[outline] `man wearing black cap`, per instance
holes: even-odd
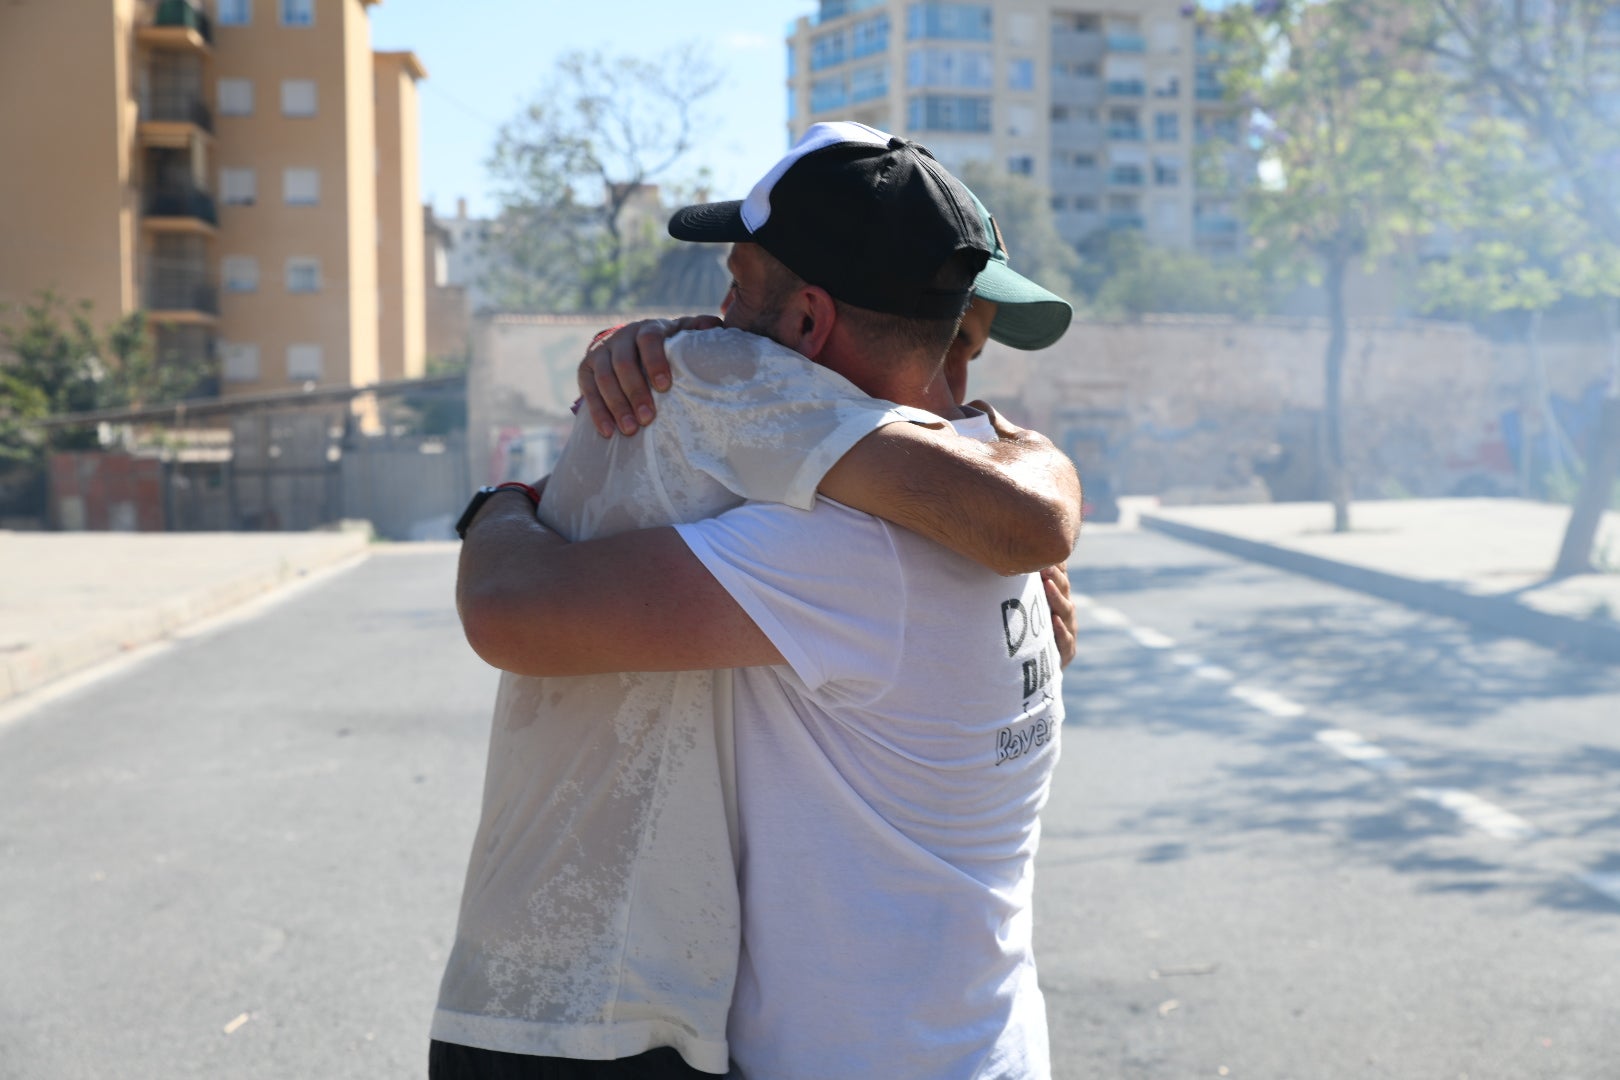
[[[724,689],[735,698],[739,865],[746,897],[743,950],[727,1035],[743,1076],[1042,1076],[1046,1070],[1044,1014],[1029,952],[1029,869],[1062,714],[1050,628],[1039,578],[997,576],[919,536],[824,499],[805,510],[751,503],[710,520],[571,544],[539,523],[524,501],[488,498],[467,521],[458,602],[470,642],[490,663],[526,677],[740,667]],[[725,322],[762,333],[880,398],[936,414],[977,439],[995,437],[987,417],[964,415],[944,390],[938,367],[990,245],[965,190],[918,147],[854,125],[818,125],[744,202],[689,209],[671,223],[677,237],[734,241]],[[484,1012],[446,1020],[475,1034],[474,1047],[528,1037],[520,1014]],[[524,956],[544,956],[547,942],[497,941],[490,984],[522,983]],[[671,866],[665,893],[724,894],[725,881],[696,879]],[[461,941],[484,928],[464,897]],[[531,824],[501,812],[489,836]],[[586,800],[614,797],[635,776],[623,775]],[[589,908],[596,883],[580,881],[572,895]],[[921,492],[917,499],[949,502],[952,492]],[[622,1057],[603,1035],[605,1051],[575,1057]],[[565,792],[539,793],[541,813]],[[481,873],[476,850],[468,895]],[[618,1035],[634,1020],[617,1013]]]

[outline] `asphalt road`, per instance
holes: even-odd
[[[1059,1080],[1178,1080],[1185,1077],[1615,1080],[1620,1065],[1620,673],[1152,536],[1093,530],[1076,558],[1076,589],[1091,600],[1066,689],[1070,718],[1038,872],[1038,947]],[[454,559],[447,550],[394,549],[249,617],[190,638],[31,710],[0,716],[0,1078],[207,1077],[422,1077],[427,1029],[477,811],[494,678],[462,645],[449,601]]]
[[[1620,1070],[1620,671],[1546,651],[1153,535],[1095,531],[1083,538],[1073,569],[1074,589],[1092,602],[1083,614],[1080,658],[1067,677],[1064,757],[1046,818],[1038,881],[1037,935],[1058,1080],[1137,1080],[1227,1076],[1276,1080],[1365,1077],[1435,1080],[1614,1080]]]

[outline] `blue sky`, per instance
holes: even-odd
[[[423,197],[442,215],[454,214],[456,197],[466,196],[472,213],[485,216],[493,211],[483,164],[498,126],[533,97],[561,54],[577,48],[652,57],[679,41],[702,40],[729,79],[708,107],[718,121],[701,140],[690,165],[706,164],[714,174],[716,197],[741,197],[786,147],[785,37],[794,18],[816,11],[816,0],[594,0],[386,0],[371,9],[373,47],[380,50],[410,49],[420,57],[430,76],[420,85]]]

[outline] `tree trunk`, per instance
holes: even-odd
[[[1592,572],[1592,549],[1604,512],[1609,508],[1616,481],[1620,476],[1620,312],[1612,304],[1608,311],[1611,363],[1609,386],[1588,458],[1585,474],[1571,514],[1553,575],[1557,577]]]
[[[1334,533],[1350,532],[1350,484],[1345,462],[1342,428],[1342,391],[1344,358],[1347,348],[1347,322],[1345,308],[1345,282],[1348,260],[1335,254],[1330,259],[1326,268],[1325,282],[1329,311],[1330,332],[1325,358],[1324,402],[1321,447],[1324,486],[1333,506]]]

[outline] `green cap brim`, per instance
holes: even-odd
[[[998,303],[999,309],[989,329],[989,337],[1002,344],[1021,350],[1040,350],[1055,344],[1067,331],[1072,323],[1073,309],[1069,302],[1013,270],[1005,261],[992,260],[975,279],[974,295]]]

